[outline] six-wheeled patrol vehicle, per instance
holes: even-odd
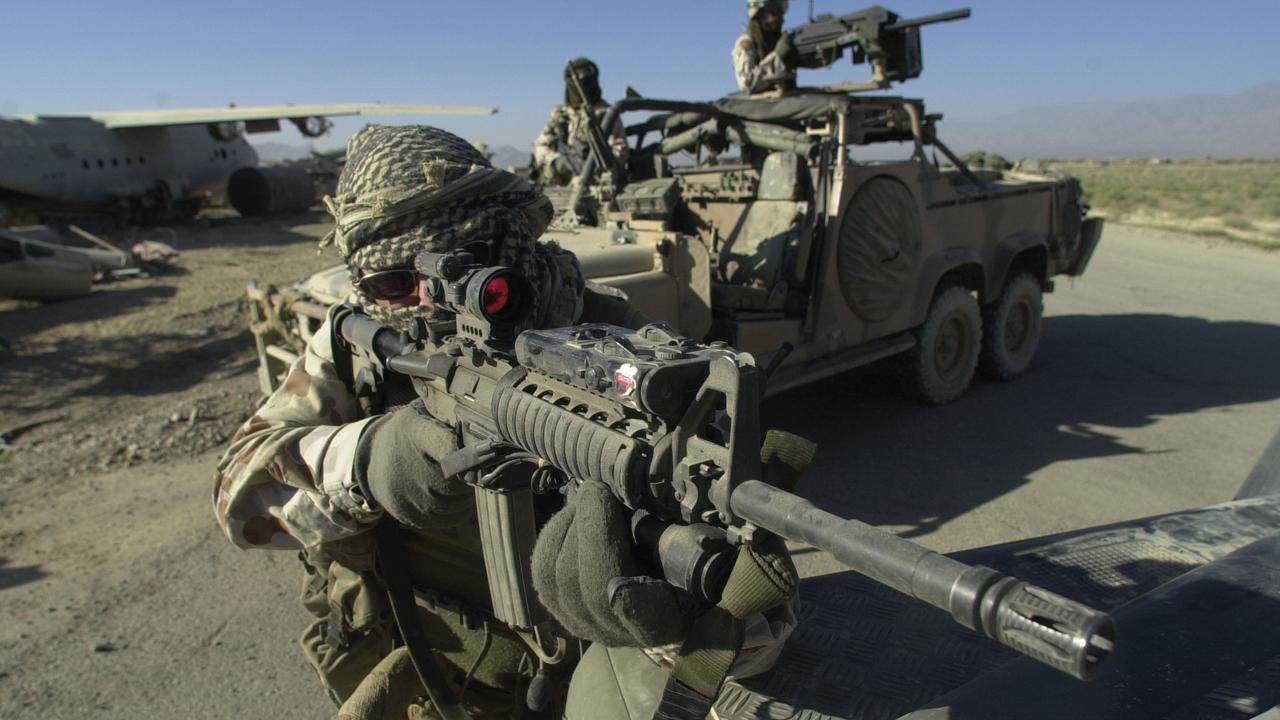
[[[1053,289],[1055,276],[1083,274],[1099,241],[1103,220],[1089,216],[1079,183],[1072,178],[970,169],[937,138],[938,115],[927,114],[922,100],[836,91],[805,91],[774,97],[732,97],[709,103],[632,98],[615,103],[602,126],[623,114],[632,148],[627,163],[592,157],[572,190],[561,192],[562,217],[542,238],[577,252],[586,276],[624,291],[637,308],[692,338],[725,342],[776,366],[768,391],[777,392],[896,355],[909,393],[929,403],[946,403],[962,395],[977,370],[994,379],[1011,379],[1028,370],[1041,334],[1042,294]],[[321,305],[349,293],[345,269],[334,268],[280,296],[255,288],[255,330],[263,363],[263,390],[270,390],[292,355],[281,341],[304,339],[323,315]]]

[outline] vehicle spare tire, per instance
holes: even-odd
[[[315,200],[315,187],[313,179],[301,165],[278,165],[274,166],[240,168],[233,173],[228,181],[227,195],[232,207],[244,217],[257,217],[306,211]]]
[[[874,322],[886,319],[902,306],[915,286],[915,277],[921,252],[922,232],[919,209],[912,193],[898,181],[887,177],[877,177],[868,181],[856,192],[843,213],[837,244],[837,266],[840,288],[849,307],[863,319]]]

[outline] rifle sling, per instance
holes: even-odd
[[[654,720],[702,720],[707,717],[730,669],[740,652],[744,637],[745,618],[785,603],[792,597],[798,582],[794,567],[786,558],[785,550],[770,551],[764,542],[759,552],[743,546],[739,552],[717,605],[695,621],[681,649],[654,716]],[[763,479],[771,485],[791,490],[812,459],[817,446],[803,438],[777,430],[769,430],[762,444],[761,453]]]
[[[718,604],[695,621],[681,649],[655,715],[655,720],[701,720],[707,716],[731,667],[738,656],[744,639],[745,618],[783,604],[790,598],[795,586],[794,579],[779,578],[768,559],[745,547],[740,550]]]
[[[383,580],[387,590],[393,615],[403,641],[414,666],[433,705],[445,720],[471,720],[470,716],[462,707],[449,684],[444,671],[434,655],[419,617],[410,575],[405,560],[405,551],[395,521],[385,517],[374,529],[377,554]]]

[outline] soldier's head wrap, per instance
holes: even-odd
[[[579,57],[569,62],[566,66],[564,73],[564,78],[566,83],[565,96],[565,103],[571,107],[579,107],[583,105],[581,97],[571,79],[571,73],[577,78],[587,96],[587,105],[595,105],[600,103],[602,99],[602,92],[599,85],[599,73],[598,66],[592,61],[585,57]]]
[[[350,269],[353,284],[362,273],[411,267],[418,252],[448,252],[477,241],[489,244],[489,264],[506,266],[523,272],[535,289],[529,324],[546,327],[574,324],[579,316],[584,283],[575,257],[555,245],[536,242],[554,215],[550,200],[521,177],[492,167],[487,158],[468,142],[444,130],[427,126],[368,126],[352,136],[347,145],[346,162],[335,195],[324,200],[335,221],[335,228],[320,244],[334,244]],[[383,308],[357,288],[360,303],[368,314],[388,326],[404,329],[433,311],[425,307]]]

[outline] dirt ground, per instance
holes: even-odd
[[[237,551],[219,535],[210,510],[211,475],[219,450],[259,397],[243,289],[250,278],[281,284],[333,263],[331,251],[318,255],[315,241],[327,228],[319,215],[263,224],[233,222],[178,231],[179,273],[101,286],[91,297],[39,306],[0,300],[0,412],[0,718],[318,718],[332,711],[295,645],[306,618],[296,601],[299,572],[293,554]],[[835,512],[895,529],[937,550],[950,550],[1227,500],[1276,429],[1280,384],[1268,359],[1280,352],[1280,300],[1271,292],[1280,280],[1280,258],[1272,253],[1110,225],[1089,273],[1052,294],[1041,353],[1028,376],[1015,383],[979,383],[958,403],[933,410],[912,406],[872,376],[843,376],[769,402],[768,420],[820,442],[820,456],[800,492]],[[811,554],[797,557],[808,575],[832,571]],[[930,437],[929,452],[919,452],[919,438]]]
[[[332,251],[319,255],[315,240],[327,230],[319,216],[304,216],[293,222],[262,224],[227,221],[210,228],[195,226],[180,229],[173,243],[180,253],[173,273],[100,285],[89,297],[45,305],[0,299],[0,336],[10,345],[0,370],[0,464],[6,485],[39,479],[47,486],[89,472],[189,457],[221,445],[257,398],[252,348],[246,320],[245,283],[255,278],[265,283],[286,283],[334,262]]]
[[[0,645],[13,650],[0,653],[0,717],[322,717],[328,702],[299,680],[309,672],[292,644],[303,620],[293,600],[296,562],[290,554],[240,554],[219,537],[209,507],[212,466],[221,447],[260,399],[243,289],[250,279],[284,284],[335,262],[331,249],[319,255],[316,241],[328,228],[319,214],[270,223],[220,222],[213,227],[180,227],[172,243],[180,252],[174,273],[101,285],[88,297],[44,305],[0,299],[0,335],[9,345],[0,355]],[[172,612],[212,587],[227,589],[225,617]],[[227,686],[218,676],[243,686],[245,672],[223,672],[223,667],[262,664],[251,688]],[[272,684],[284,663],[298,691],[286,700]],[[262,592],[239,598],[242,590],[256,587]],[[279,657],[263,657],[262,646],[271,648]],[[230,700],[251,696],[243,707]]]

